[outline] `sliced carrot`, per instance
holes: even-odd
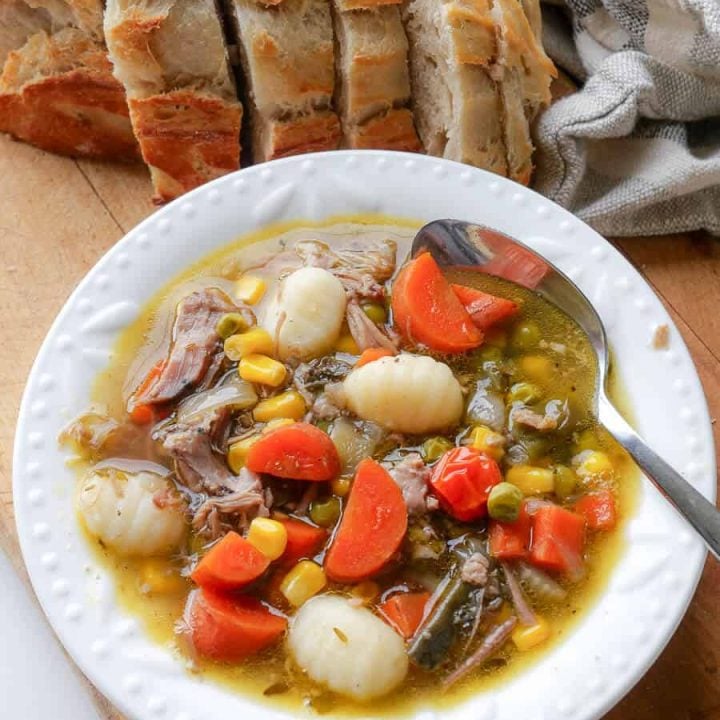
[[[406,639],[412,637],[424,618],[425,608],[431,593],[425,592],[417,593],[397,593],[376,607],[388,622],[394,628]]]
[[[205,587],[210,587],[221,590],[230,590],[242,588],[259,578],[268,568],[270,561],[266,556],[236,532],[230,531],[217,544],[213,546],[201,560],[191,574],[192,580],[199,585]]]
[[[594,530],[600,530],[604,531],[611,530],[616,526],[617,520],[617,514],[615,498],[612,492],[608,490],[599,490],[601,491],[592,492],[579,499],[574,505],[573,510],[584,517],[588,528]]]
[[[451,288],[471,317],[476,326],[482,331],[486,331],[496,324],[512,318],[517,314],[519,307],[516,303],[510,300],[492,295],[473,288],[456,284],[452,284]]]
[[[287,619],[272,613],[258,599],[248,596],[228,596],[205,587],[191,594],[186,615],[190,632],[190,638],[198,655],[220,661],[236,662],[265,648],[277,641],[287,627]]]
[[[383,357],[391,356],[395,355],[392,351],[386,348],[368,348],[363,351],[359,358],[355,363],[355,367],[360,367]]]
[[[281,520],[287,531],[287,541],[286,548],[279,561],[284,565],[293,565],[302,559],[311,558],[318,552],[328,537],[326,530],[295,519]]]
[[[495,558],[508,560],[515,559],[523,559],[527,557],[530,549],[532,520],[524,502],[517,519],[513,522],[489,521],[489,546],[490,552]]]
[[[463,521],[470,521],[484,516],[487,511],[487,501],[491,488],[503,480],[498,464],[492,458],[469,447],[458,447],[446,452],[434,467],[430,483],[443,508],[456,519]]]
[[[144,425],[153,422],[155,415],[152,406],[145,404],[139,404],[134,407],[130,413],[130,418],[132,422],[138,425]]]
[[[371,577],[381,570],[398,550],[407,530],[407,509],[400,489],[386,470],[376,462],[366,458],[359,464],[345,510],[334,538],[325,559],[325,571],[330,578],[339,582],[358,582]]]
[[[567,573],[574,577],[582,574],[583,564],[585,521],[582,516],[556,505],[546,505],[539,508],[533,516],[532,545],[529,559],[534,564],[546,569]]]
[[[252,471],[270,474],[281,478],[314,481],[328,481],[334,479],[340,472],[341,464],[336,447],[327,434],[318,428],[307,423],[297,422],[269,432],[251,446],[246,459],[246,466]]]
[[[392,308],[394,321],[401,335],[409,342],[421,343],[436,351],[450,353],[464,352],[480,345],[483,340],[483,334],[475,325],[433,258],[429,253],[423,253],[402,268],[392,286]]]

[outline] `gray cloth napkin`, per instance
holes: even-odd
[[[703,229],[720,235],[720,0],[567,0],[543,5],[545,47],[555,63],[582,84],[580,91],[560,100],[542,114],[535,128],[537,155],[536,189],[574,212],[602,234],[618,236],[660,234]]]

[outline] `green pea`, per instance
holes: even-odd
[[[440,458],[446,452],[454,447],[453,443],[443,437],[436,436],[430,438],[423,443],[421,451],[423,459],[427,462],[434,462]]]
[[[249,329],[249,325],[244,317],[239,313],[227,313],[220,318],[216,326],[216,333],[224,340],[233,335],[239,332],[243,332]]]
[[[520,382],[512,385],[507,396],[508,403],[520,402],[524,404],[531,404],[536,402],[541,399],[542,394],[539,388],[534,384],[526,382]]]
[[[577,482],[577,477],[575,471],[570,467],[562,465],[557,465],[554,470],[554,492],[559,499],[564,500],[570,496],[575,490]]]
[[[551,443],[549,439],[545,437],[539,437],[528,434],[522,438],[521,442],[527,453],[528,459],[532,462],[537,461],[547,455],[551,448]]]
[[[493,519],[505,522],[514,522],[518,518],[523,498],[523,492],[516,486],[507,482],[501,482],[493,487],[488,498],[488,513]]]
[[[511,343],[514,349],[525,350],[531,349],[537,345],[541,338],[541,334],[539,328],[534,322],[528,321],[519,324],[512,333]]]
[[[310,517],[314,523],[321,527],[330,527],[336,523],[340,515],[341,506],[339,498],[332,496],[323,500],[316,500],[311,503],[309,510]]]
[[[386,322],[387,316],[386,308],[382,304],[376,303],[367,303],[362,305],[362,308],[367,317],[376,324],[383,324]]]

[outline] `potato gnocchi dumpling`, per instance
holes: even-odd
[[[387,694],[403,680],[408,671],[408,660],[402,638],[384,622],[366,608],[354,606],[346,599],[337,595],[321,595],[305,603],[292,620],[288,640],[289,647],[297,664],[316,682],[335,692],[361,700],[367,700]]]
[[[448,366],[429,357],[406,354],[393,357],[385,357],[354,370],[344,381],[344,390],[349,409],[363,419],[374,422],[390,430],[406,433],[418,434],[451,428],[459,422],[463,411],[463,397],[461,387]]]
[[[329,271],[315,267],[302,267],[289,275],[280,283],[277,299],[268,313],[269,330],[276,339],[278,356],[284,361],[293,358],[306,360],[323,355],[332,349],[339,337],[346,308],[346,294],[340,281]]]
[[[157,474],[144,471],[136,473],[123,471],[109,467],[90,471],[80,486],[77,498],[77,507],[88,530],[107,546],[124,556],[149,556],[167,554],[178,549],[186,533],[185,504],[169,481]]]

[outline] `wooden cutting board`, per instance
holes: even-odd
[[[11,554],[22,569],[11,520],[11,460],[14,426],[23,387],[36,352],[53,319],[76,284],[106,250],[151,211],[149,178],[144,167],[109,165],[54,157],[0,136],[0,362],[0,486],[0,548]],[[713,418],[720,414],[720,244],[707,236],[700,234],[618,240],[615,244],[641,272],[662,299],[684,337],[704,385]],[[666,650],[632,692],[608,715],[606,720],[720,720],[720,614],[717,610],[720,596],[720,565],[709,561],[690,609]],[[96,695],[103,718],[119,720],[106,703]],[[715,425],[715,443],[720,447],[720,429]]]

